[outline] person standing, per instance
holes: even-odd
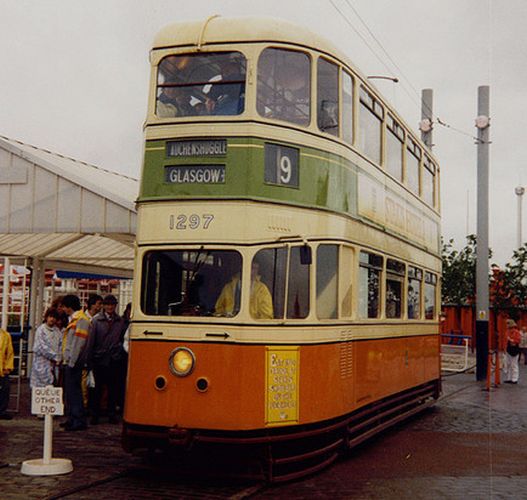
[[[101,295],[95,294],[90,294],[86,304],[85,313],[91,323],[92,319],[101,311],[102,307],[102,303],[103,299]],[[93,388],[88,386],[88,369],[83,369],[81,386],[82,390],[84,407],[91,413],[92,402],[93,398]]]
[[[99,422],[101,401],[104,387],[108,388],[107,407],[109,423],[117,423],[117,406],[119,395],[121,365],[123,354],[123,344],[122,335],[124,327],[124,319],[116,313],[117,301],[116,297],[108,294],[103,301],[103,310],[93,318],[90,327],[87,350],[87,360],[88,366],[93,372],[95,380],[94,400],[93,400],[91,424],[96,426]]]
[[[85,352],[89,326],[89,320],[81,307],[80,299],[75,295],[66,295],[63,299],[62,303],[64,310],[69,317],[69,322],[66,328],[65,334],[64,365],[64,379],[67,421],[64,426],[65,430],[70,431],[75,431],[87,429],[82,392],[82,373],[86,361]]]
[[[520,348],[519,346],[521,338],[520,332],[517,327],[516,322],[511,319],[507,319],[507,345],[505,355],[505,365],[504,382],[507,383],[517,384],[519,377],[519,360]]]
[[[519,343],[520,350],[524,357],[524,364],[527,365],[527,328],[524,326],[521,327],[520,336],[520,345]],[[520,357],[519,362],[521,361],[521,355],[520,353]]]
[[[30,387],[44,387],[48,385],[53,385],[55,381],[55,365],[61,361],[60,347],[61,333],[56,324],[59,317],[59,312],[55,309],[50,308],[45,312],[44,321],[37,329],[35,335],[35,340],[33,346],[33,361],[30,378]]]
[[[14,353],[12,344],[11,335],[6,331],[0,328],[0,419],[5,420],[10,420],[13,418],[11,414],[7,413],[9,403],[10,391],[10,386],[9,375],[14,368]]]

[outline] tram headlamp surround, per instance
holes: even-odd
[[[195,363],[195,356],[193,352],[189,349],[185,347],[178,347],[171,352],[169,359],[169,368],[173,374],[181,377],[189,375],[193,370]]]

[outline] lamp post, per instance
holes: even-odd
[[[518,206],[517,215],[517,247],[518,249],[523,245],[522,238],[522,198],[525,192],[525,188],[521,186],[515,187],[515,193],[518,197],[517,208]]]

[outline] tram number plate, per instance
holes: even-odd
[[[295,188],[299,188],[299,149],[267,143],[265,145],[265,183],[272,184],[276,184]]]
[[[203,229],[209,229],[210,225],[214,219],[214,215],[210,214],[201,214],[203,215],[193,214],[188,215],[186,214],[181,214],[177,215],[169,215],[169,228],[170,230]]]

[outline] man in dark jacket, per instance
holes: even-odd
[[[116,313],[117,299],[112,295],[107,295],[103,301],[103,311],[99,312],[92,320],[89,331],[87,350],[87,360],[88,368],[92,370],[95,378],[95,385],[91,424],[95,425],[99,423],[101,399],[104,387],[107,387],[108,396],[107,401],[108,418],[110,423],[117,423],[116,410],[120,378],[121,360],[123,355],[122,334],[124,323],[123,318]]]

